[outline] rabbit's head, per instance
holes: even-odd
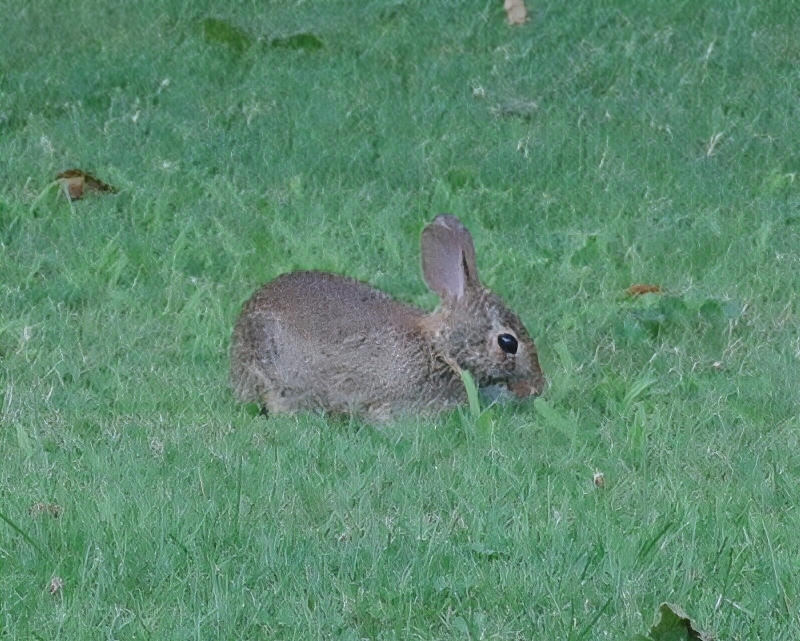
[[[535,345],[520,319],[500,299],[481,284],[478,276],[475,251],[470,233],[454,215],[440,215],[422,232],[421,241],[423,275],[428,286],[441,297],[440,309],[428,319],[426,330],[436,350],[460,369],[469,370],[479,388],[490,388],[498,385],[505,386],[519,398],[541,393],[545,385],[545,379],[539,364]]]

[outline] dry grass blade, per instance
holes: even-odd
[[[725,133],[719,132],[711,136],[711,137],[706,145],[706,157],[710,157],[715,154],[719,145],[722,141],[724,134]]]
[[[662,293],[662,288],[658,285],[646,284],[636,284],[632,285],[626,289],[626,293],[630,296],[639,296],[652,293],[657,294]]]

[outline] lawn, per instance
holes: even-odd
[[[0,77],[0,633],[3,639],[628,639],[647,634],[661,602],[679,604],[698,628],[722,639],[800,639],[800,351],[800,4],[789,2],[529,0],[530,22],[511,28],[498,1],[119,2],[3,2]],[[260,284],[288,270],[317,268],[348,274],[429,310],[437,303],[419,275],[419,232],[444,210],[459,215],[474,236],[482,279],[517,311],[536,340],[549,387],[539,400],[489,407],[481,418],[466,410],[381,427],[316,414],[266,418],[236,402],[227,382],[230,332],[241,305]],[[70,202],[50,182],[70,167],[88,171],[117,190]],[[659,292],[630,296],[631,285],[658,285]]]

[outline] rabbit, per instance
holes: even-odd
[[[542,393],[546,381],[539,364],[536,346],[518,317],[479,281],[473,238],[457,217],[442,213],[421,234],[422,271],[428,287],[440,297],[441,305],[432,313],[398,301],[367,284],[336,274],[317,271],[287,272],[262,287],[244,305],[233,332],[231,348],[231,382],[237,397],[243,402],[258,402],[266,415],[312,410],[355,416],[372,423],[386,423],[404,415],[437,413],[467,401],[460,370],[469,370],[479,388],[486,390],[503,386],[520,398]]]

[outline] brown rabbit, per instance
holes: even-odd
[[[262,287],[245,304],[233,332],[231,351],[231,381],[241,402],[258,402],[268,412],[289,413],[301,410],[320,410],[357,415],[371,422],[384,422],[403,414],[436,412],[463,403],[468,399],[460,375],[463,368],[470,372],[479,388],[489,389],[504,385],[520,398],[541,393],[545,383],[535,345],[519,318],[479,282],[473,241],[468,231],[454,215],[440,215],[421,232],[422,269],[427,285],[442,298],[440,307],[431,313],[397,301],[369,285],[335,274],[320,272],[295,272],[284,274]]]

